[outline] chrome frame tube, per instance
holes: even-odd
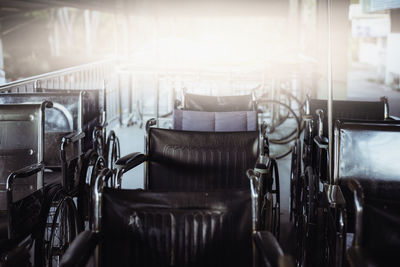
[[[251,198],[252,204],[252,228],[253,232],[259,230],[259,222],[260,208],[259,201],[260,203],[259,186],[259,179],[251,168],[246,173],[247,176],[250,181]]]
[[[318,117],[318,136],[321,137],[323,136],[323,125],[324,113],[322,109],[318,109],[317,108],[316,113]]]
[[[349,188],[353,192],[355,208],[355,228],[353,242],[353,246],[358,247],[362,244],[363,219],[364,207],[364,196],[362,188],[359,183],[359,182],[353,179],[351,179],[348,183]]]
[[[148,157],[149,152],[150,148],[149,149],[150,143],[150,128],[155,125],[157,124],[157,120],[155,118],[151,118],[146,122],[145,131],[145,143],[144,154]],[[144,172],[144,189],[148,189],[148,160],[145,161]]]
[[[79,95],[78,108],[78,122],[77,129],[79,133],[82,132],[83,132],[83,124],[84,120],[83,116],[84,116],[83,98],[85,97],[86,93],[85,91],[81,91]],[[78,144],[78,148],[79,154],[82,154],[82,141],[83,140],[79,139]]]

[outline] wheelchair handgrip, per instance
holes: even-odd
[[[116,169],[122,169],[124,173],[139,165],[147,160],[147,156],[139,152],[134,152],[136,153],[132,153],[120,158],[115,162],[115,165]]]
[[[74,240],[66,251],[62,258],[60,266],[64,267],[79,266],[86,266],[87,263],[94,251],[99,242],[99,234],[89,231],[83,231]]]

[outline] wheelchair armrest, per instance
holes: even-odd
[[[253,239],[256,245],[257,250],[257,254],[261,260],[261,266],[279,266],[281,259],[284,255],[282,250],[278,242],[271,232],[265,231],[258,231],[253,234]]]
[[[360,184],[357,180],[353,179],[350,179],[347,184],[348,187],[353,194],[354,198],[355,216],[355,231],[353,241],[353,245],[357,246],[361,245],[362,241],[363,224],[364,202],[364,194],[362,188]]]
[[[124,173],[130,170],[139,165],[147,160],[147,156],[139,152],[134,152],[136,153],[132,153],[120,158],[115,162],[115,165],[116,169],[123,170]]]
[[[393,120],[397,121],[400,120],[400,117],[394,116],[391,115],[391,117],[390,115],[388,120]]]
[[[64,144],[68,144],[76,142],[84,138],[85,137],[85,133],[83,132],[74,132],[67,135],[62,138],[62,143]]]
[[[85,266],[90,257],[93,253],[100,240],[99,235],[100,234],[89,231],[83,231],[77,236],[66,251],[62,258],[60,266],[64,267],[77,266]]]
[[[26,167],[16,171],[10,174],[7,179],[6,185],[6,189],[7,191],[11,191],[13,186],[13,183],[15,179],[24,178],[28,177],[43,170],[45,168],[44,167],[43,163],[38,163]]]
[[[320,149],[328,149],[328,145],[329,143],[328,138],[327,138],[323,136],[316,136],[315,138],[314,136],[314,141]]]

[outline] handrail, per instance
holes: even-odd
[[[18,87],[25,86],[29,84],[33,84],[39,81],[48,80],[60,77],[77,73],[88,70],[92,70],[99,66],[105,65],[117,61],[113,58],[109,58],[111,59],[107,59],[76,66],[67,68],[54,71],[25,78],[1,85],[0,86],[0,92],[9,90],[13,88]],[[85,88],[79,88],[82,89],[87,89]]]

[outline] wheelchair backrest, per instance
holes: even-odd
[[[400,167],[396,152],[400,150],[400,123],[371,122],[337,121],[334,128],[334,177],[336,182],[341,179],[356,178],[361,178],[370,180],[391,181],[400,181]]]
[[[75,94],[80,91],[84,91],[85,92],[83,104],[82,108],[83,114],[83,120],[82,125],[85,135],[83,147],[84,152],[93,147],[92,136],[94,128],[102,123],[102,117],[105,110],[104,101],[105,95],[105,90],[103,89],[74,90],[48,89],[40,88],[36,90],[46,93],[62,93],[68,95]]]
[[[249,188],[249,182],[245,174],[247,169],[253,168],[258,156],[258,131],[242,132],[204,132],[182,131],[154,128],[150,128],[148,138],[146,151],[149,157],[147,164],[147,179],[144,186],[149,189],[160,190],[183,191],[202,191],[232,188]]]
[[[187,92],[184,96],[184,100],[183,109],[186,110],[198,111],[219,112],[242,111],[255,111],[256,109],[255,104],[253,100],[252,95],[224,96],[212,96],[192,94],[187,94]]]
[[[61,165],[60,154],[60,145],[63,136],[75,131],[82,131],[83,125],[83,114],[80,105],[81,101],[83,106],[83,96],[81,99],[81,92],[77,91],[75,92],[61,93],[57,92],[39,93],[26,93],[0,94],[0,104],[13,103],[32,103],[36,102],[49,101],[53,102],[53,109],[46,109],[46,114],[45,129],[46,133],[45,138],[45,145],[44,162],[47,167],[57,167]],[[73,155],[77,154],[79,150],[79,143],[76,143],[70,153]]]
[[[352,101],[334,100],[333,103],[333,120],[342,119],[366,120],[373,121],[385,120],[385,101]],[[327,100],[311,99],[309,103],[310,109],[310,115],[312,115],[314,121],[318,121],[318,117],[315,110],[321,109],[324,113],[324,122],[323,120],[324,127],[323,131],[324,136],[328,136],[328,126],[327,122],[328,118],[327,107]],[[315,135],[317,127],[315,127],[314,131],[314,135]]]
[[[106,188],[103,193],[102,222],[101,230],[103,239],[101,254],[102,266],[216,266],[251,266],[251,203],[249,191],[242,191],[232,190],[220,192],[156,192],[137,190],[119,190]]]
[[[257,131],[257,111],[247,111],[225,112],[216,112],[194,111],[174,109],[173,113],[173,129],[177,130],[194,131],[206,131],[210,132],[215,131],[223,132],[234,131]]]
[[[0,199],[0,210],[7,210],[7,198],[5,187],[8,176],[13,172],[33,164],[43,162],[44,128],[43,124],[45,108],[44,104],[4,104],[0,106]],[[17,201],[22,199],[41,188],[43,179],[42,172],[24,179],[19,179],[15,181],[15,189],[13,192],[13,199]]]

